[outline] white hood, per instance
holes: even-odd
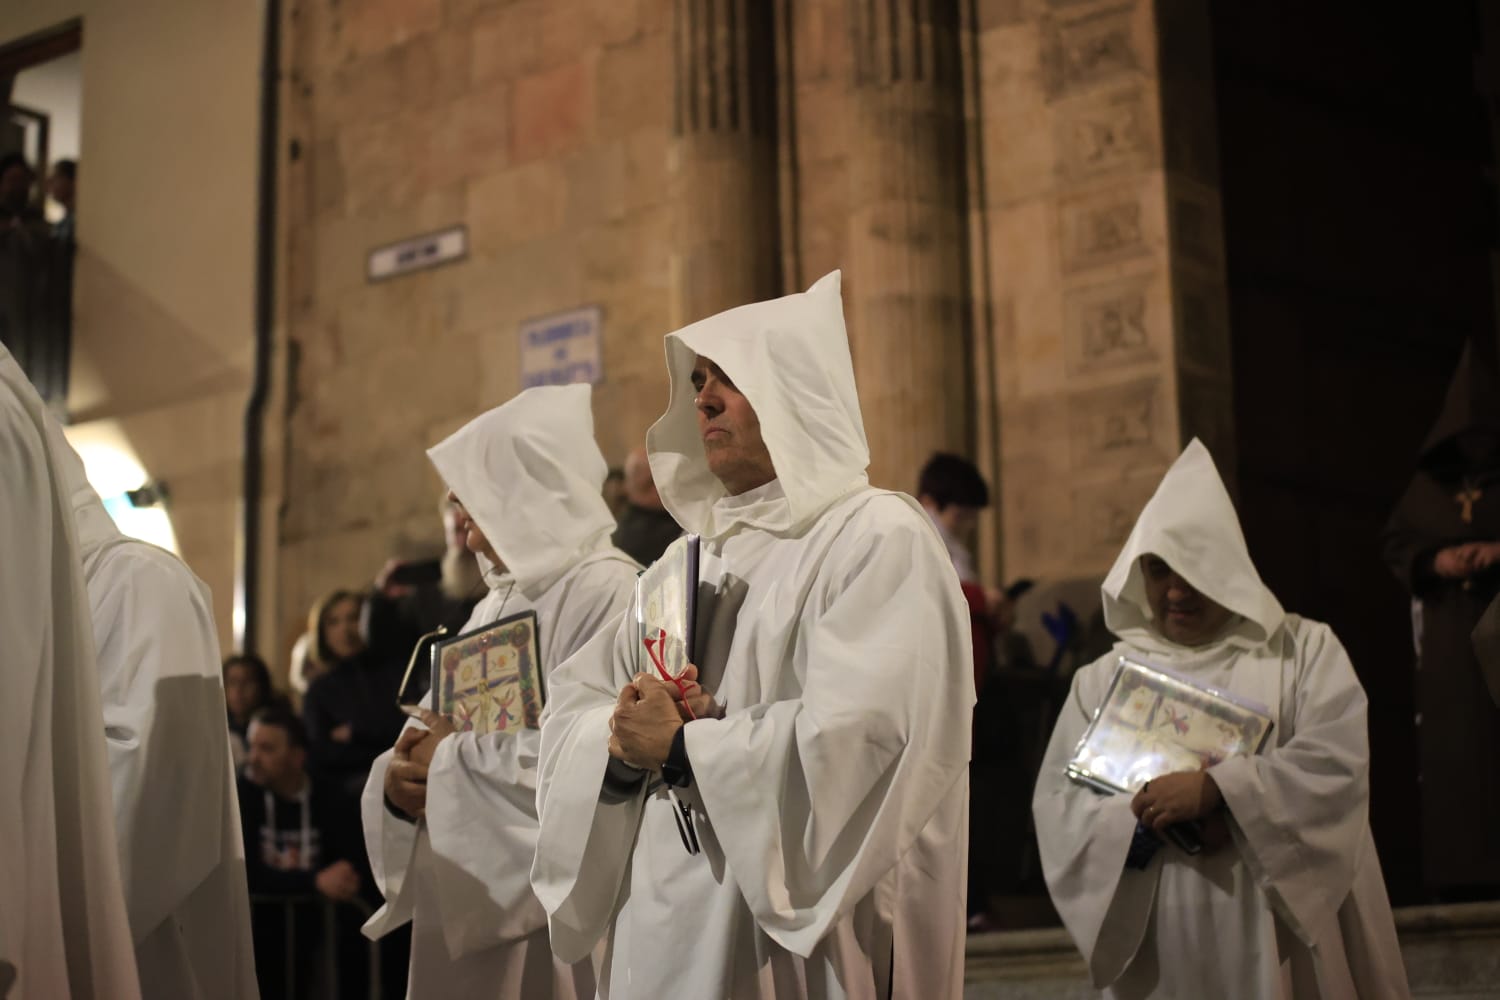
[[[665,350],[672,391],[667,410],[648,432],[647,443],[653,476],[666,509],[689,531],[716,538],[738,524],[776,532],[795,532],[835,501],[866,485],[869,454],[855,383],[840,294],[840,271],[824,276],[806,292],[734,308],[665,336]],[[775,483],[726,501],[726,490],[709,469],[697,425],[691,376],[698,354],[713,360],[753,406],[778,477]]]
[[[533,598],[585,557],[610,547],[609,537],[615,525],[600,492],[608,469],[594,438],[590,386],[585,384],[533,387],[473,420],[427,452],[442,479],[459,498],[525,594]]]
[[[1150,553],[1164,560],[1195,589],[1244,619],[1237,631],[1255,643],[1263,642],[1279,629],[1285,616],[1281,605],[1260,579],[1250,558],[1235,510],[1207,449],[1195,438],[1172,466],[1145,507],[1102,588],[1105,621],[1112,632],[1126,641],[1161,643],[1161,633],[1153,624],[1139,559]]]

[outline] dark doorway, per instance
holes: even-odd
[[[1219,0],[1212,5],[1221,168],[1232,332],[1240,511],[1249,546],[1265,579],[1289,610],[1330,623],[1342,640],[1369,695],[1372,754],[1372,823],[1394,904],[1421,903],[1410,618],[1408,597],[1381,561],[1379,532],[1412,473],[1420,443],[1434,418],[1465,337],[1496,337],[1491,262],[1495,205],[1487,105],[1475,87],[1480,28],[1473,3],[1396,7],[1275,0],[1252,3]]]

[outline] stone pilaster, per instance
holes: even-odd
[[[871,479],[879,485],[911,490],[921,464],[935,449],[970,454],[972,443],[969,364],[970,317],[965,186],[963,75],[959,52],[959,0],[893,3],[850,0],[847,8],[852,48],[853,106],[849,156],[849,257],[847,279],[851,347],[872,454]]]
[[[1001,511],[1005,577],[1095,580],[1107,570],[1142,506],[1185,441],[1201,435],[1231,483],[1234,469],[1229,341],[1208,22],[1187,0],[1085,0],[1056,2],[989,18],[981,26],[982,76],[980,128],[989,255],[985,294],[991,301],[999,418]]]
[[[673,45],[674,75],[673,141],[670,153],[673,326],[681,326],[731,306],[776,296],[781,290],[779,176],[777,149],[776,63],[771,4],[757,0],[674,0]]]

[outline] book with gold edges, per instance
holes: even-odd
[[[432,696],[437,711],[451,720],[459,731],[483,734],[539,728],[545,696],[536,612],[526,611],[432,645]]]

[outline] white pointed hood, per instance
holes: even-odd
[[[1172,466],[1145,507],[1101,590],[1108,629],[1127,642],[1158,644],[1164,640],[1152,620],[1140,558],[1151,553],[1164,560],[1196,589],[1243,619],[1236,633],[1258,644],[1268,639],[1281,627],[1285,614],[1277,599],[1262,582],[1251,560],[1232,502],[1207,449],[1195,438]]]
[[[533,599],[589,554],[608,549],[614,522],[600,492],[608,469],[594,438],[590,385],[531,387],[499,407],[486,412],[429,450],[427,454],[445,483],[458,496],[523,592]]]
[[[867,484],[868,449],[855,383],[840,294],[840,272],[834,270],[805,292],[734,308],[665,336],[665,345],[671,392],[667,410],[648,432],[647,445],[653,476],[666,509],[689,531],[713,538],[741,524],[775,532],[794,532],[839,499]],[[691,375],[698,354],[713,360],[754,407],[778,480],[739,497],[730,497],[709,468],[697,426]]]

